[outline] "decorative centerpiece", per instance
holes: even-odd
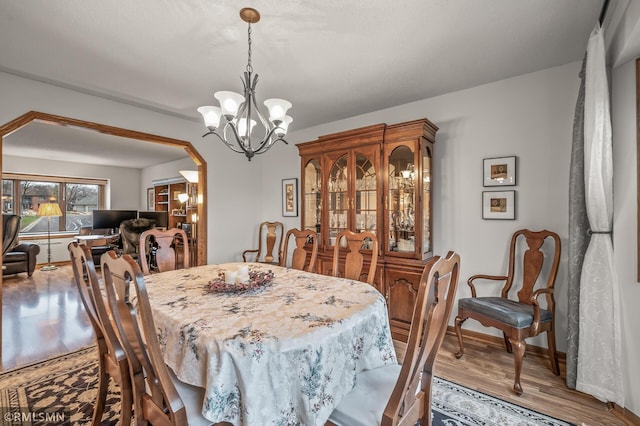
[[[274,277],[274,273],[270,270],[267,272],[253,271],[249,271],[247,266],[242,266],[236,269],[230,269],[219,273],[218,277],[208,282],[206,286],[206,291],[210,293],[241,293],[263,288],[270,286]]]

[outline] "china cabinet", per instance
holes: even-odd
[[[380,124],[319,137],[316,141],[297,144],[301,158],[302,228],[317,231],[319,246],[317,272],[331,274],[333,250],[338,232],[347,229],[357,232],[370,231],[377,236],[380,248],[379,253],[371,253],[369,246],[362,246],[367,268],[372,255],[379,257],[374,285],[387,299],[392,332],[395,339],[406,340],[420,277],[426,261],[432,256],[432,222],[431,215],[432,153],[437,127],[426,118],[392,125]]]

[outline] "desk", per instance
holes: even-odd
[[[167,363],[182,381],[206,388],[202,414],[213,422],[228,421],[235,425],[299,424],[306,425],[323,425],[335,406],[352,388],[357,372],[397,362],[389,329],[385,300],[377,290],[365,283],[250,262],[250,271],[273,271],[275,275],[271,286],[250,293],[238,294],[206,293],[205,285],[224,270],[241,264],[209,265],[145,276],[145,280],[161,347]]]

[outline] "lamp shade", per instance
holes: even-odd
[[[62,213],[58,203],[43,203],[39,205],[37,215],[40,216],[50,217],[57,216],[62,216]]]
[[[292,104],[286,100],[282,99],[275,98],[271,99],[267,99],[264,103],[267,107],[270,115],[269,120],[272,122],[279,122],[284,120],[287,112],[292,106]]]
[[[292,117],[288,116],[285,116],[283,120],[278,126],[275,130],[276,135],[280,137],[284,136],[287,132],[289,124],[293,121]]]
[[[236,115],[240,106],[245,100],[244,96],[234,92],[228,91],[219,91],[214,93],[214,97],[219,101],[222,114],[229,120],[233,119]]]
[[[215,106],[202,106],[196,110],[201,113],[203,117],[206,127],[210,129],[215,129],[219,126],[220,120],[222,113],[220,108]]]

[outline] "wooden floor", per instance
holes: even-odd
[[[93,344],[93,333],[83,308],[72,276],[71,267],[67,265],[53,271],[45,272],[37,270],[30,279],[23,274],[3,278],[1,372]],[[455,336],[447,335],[436,364],[435,375],[534,410],[580,425],[626,425],[609,411],[604,404],[587,395],[568,389],[564,383],[564,367],[560,378],[553,375],[545,358],[528,354],[525,358],[521,380],[525,393],[520,397],[515,396],[511,390],[513,383],[513,357],[497,345],[481,341],[465,340],[465,356],[459,361],[452,355],[458,350]]]

